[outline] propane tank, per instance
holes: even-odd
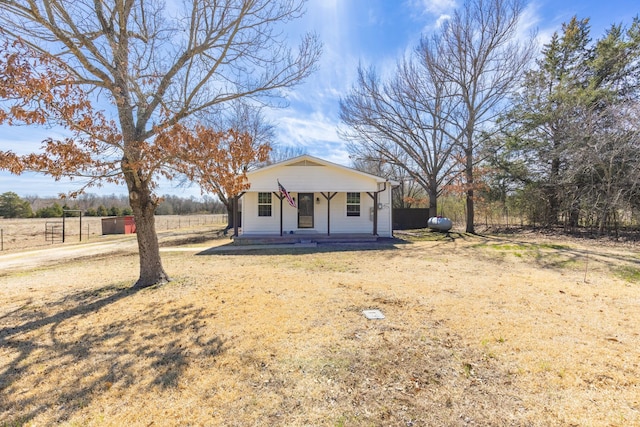
[[[450,230],[452,227],[452,222],[449,218],[439,216],[435,217],[428,218],[428,227],[432,229],[445,232]]]

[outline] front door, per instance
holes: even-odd
[[[314,228],[314,193],[298,193],[298,228]]]

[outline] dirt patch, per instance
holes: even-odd
[[[315,250],[275,250],[232,253],[204,252],[224,240],[190,245],[192,252],[163,248],[164,265],[175,281],[164,286],[135,292],[129,288],[138,275],[136,254],[116,254],[7,274],[0,281],[0,424],[17,425],[330,425],[495,425],[640,425],[640,335],[639,284],[632,275],[620,276],[619,269],[640,269],[640,255],[636,249],[542,239],[458,235],[446,239],[434,235],[375,246],[320,246]],[[366,320],[362,310],[381,309],[386,319]]]

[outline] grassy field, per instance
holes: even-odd
[[[163,255],[165,267],[175,280],[164,286],[132,291],[138,270],[136,254],[105,255],[26,271],[0,273],[0,425],[139,426],[205,425],[358,426],[478,426],[640,426],[640,253],[637,247],[576,240],[544,239],[534,235],[496,236],[443,235],[424,231],[380,246],[320,246],[316,249],[221,252],[208,249],[228,243],[228,238],[166,249]],[[366,320],[361,311],[378,308],[386,317],[382,320]]]
[[[0,245],[1,249],[0,253],[30,249],[51,247],[62,242],[62,218],[45,218],[11,219],[0,218]],[[210,214],[184,216],[176,215],[156,216],[156,229],[159,234],[166,231],[208,225],[214,226],[226,224],[226,215]],[[72,243],[94,241],[102,237],[102,217],[82,217],[81,222],[79,217],[65,218],[65,243]]]

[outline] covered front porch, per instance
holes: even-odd
[[[329,235],[323,233],[307,232],[294,232],[296,233],[278,234],[250,234],[244,233],[233,237],[234,245],[256,245],[279,244],[314,243],[369,243],[378,241],[378,236],[365,233],[333,233]]]
[[[243,235],[255,236],[271,235],[280,237],[284,240],[303,235],[313,236],[316,242],[319,235],[324,234],[327,241],[339,240],[348,236],[352,238],[368,236],[373,242],[378,237],[379,223],[379,211],[382,207],[378,194],[387,190],[387,185],[383,182],[383,188],[372,192],[295,192],[291,198],[292,203],[288,203],[285,196],[278,192],[243,192],[232,200],[232,211],[234,228],[233,237],[237,239]],[[239,221],[239,198],[249,198],[246,209],[242,209],[242,221]],[[388,225],[385,235],[390,232],[390,216],[388,224],[384,223],[383,228]],[[248,230],[240,231],[239,222],[246,226]],[[353,200],[349,206],[349,197]],[[337,200],[337,207],[333,207]]]
[[[395,182],[309,156],[304,155],[246,173],[249,187],[234,198],[234,237],[237,241],[250,242],[310,242],[376,241],[378,236],[392,237],[391,206],[391,190]],[[241,221],[238,221],[238,205],[242,201]],[[238,228],[238,222],[242,223],[242,232]]]

